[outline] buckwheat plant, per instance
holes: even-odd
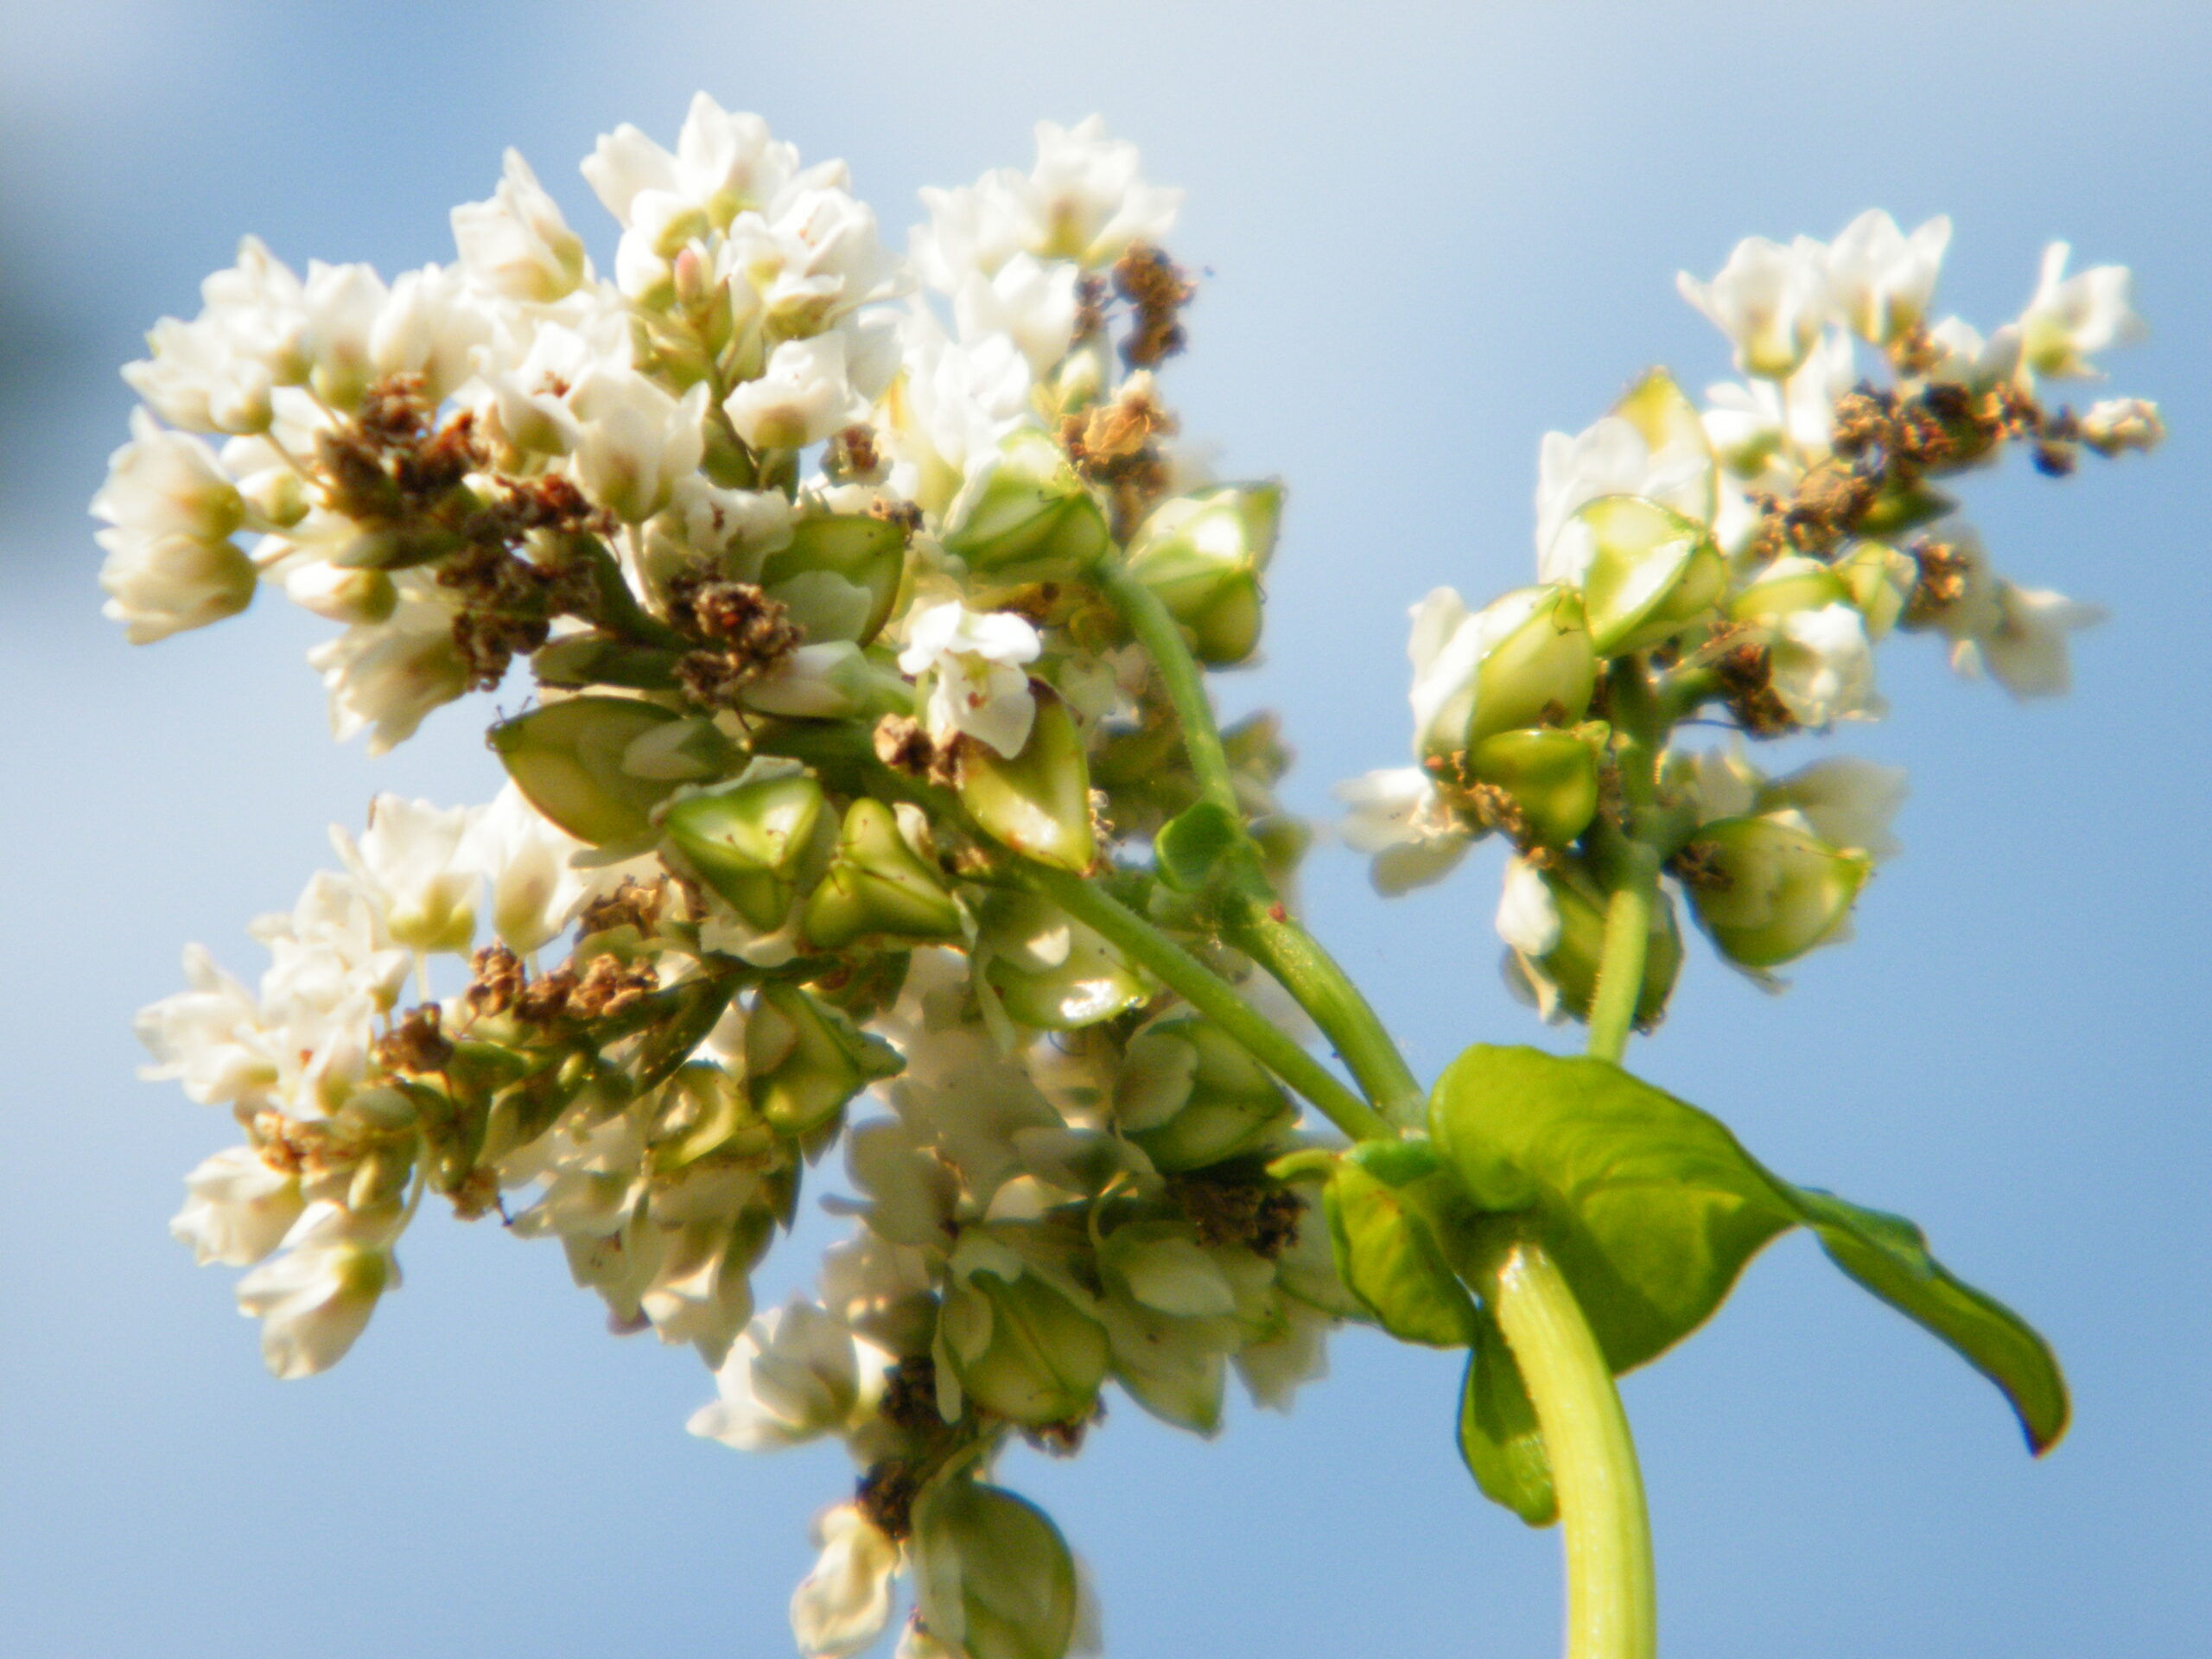
[[[1696,400],[1653,371],[1584,433],[1541,444],[1533,583],[1475,609],[1441,588],[1413,611],[1413,765],[1345,784],[1345,836],[1389,893],[1434,879],[1486,834],[1512,843],[1497,918],[1508,976],[1548,1019],[1587,1026],[1586,1057],[1478,1044],[1424,1087],[1363,996],[1295,918],[1294,876],[1310,836],[1273,793],[1289,757],[1269,717],[1218,726],[1205,677],[1254,659],[1282,486],[1211,478],[1154,380],[1183,346],[1192,278],[1162,251],[1180,202],[1096,122],[1039,127],[1035,165],[938,192],[901,257],[836,162],[817,164],[701,95],[671,149],[624,125],[582,168],[622,232],[610,280],[516,153],[491,199],[453,210],[458,261],[384,279],[365,264],[286,267],[253,239],[124,375],[144,402],[97,499],[109,613],[139,643],[229,618],[269,588],[341,627],[311,652],[337,735],[384,752],[472,690],[529,699],[488,734],[506,783],[476,808],[381,797],[292,908],[252,924],[270,959],[255,989],[188,950],[186,988],[139,1017],[151,1076],[233,1117],[243,1140],[193,1170],[173,1230],[204,1262],[235,1266],[270,1370],[296,1379],[337,1363],[398,1281],[397,1243],[428,1198],[559,1247],[612,1325],[696,1349],[715,1384],[691,1432],[747,1451],[839,1436],[861,1472],[814,1524],[821,1557],[791,1602],[803,1654],[857,1655],[903,1617],[904,1659],[1057,1659],[1097,1644],[1085,1580],[1053,1522],[992,1476],[1013,1439],[1073,1454],[1116,1384],[1147,1413],[1211,1436],[1231,1369],[1260,1406],[1287,1407],[1344,1320],[1468,1355],[1452,1430],[1476,1485],[1532,1525],[1563,1525],[1572,1656],[1628,1659],[1656,1643],[1645,1503],[1614,1380],[1697,1329],[1768,1240],[1806,1226],[1849,1277],[1950,1344],[2005,1392],[2038,1452],[2066,1427],[2064,1384],[2047,1346],[2008,1310],[1944,1272],[1910,1224],[1778,1178],[1711,1117],[1621,1069],[1629,1035],[1662,1020],[1685,956],[1684,910],[1725,963],[1758,979],[1847,936],[1855,897],[1889,855],[1901,775],[1848,757],[1772,777],[1751,759],[1763,740],[1878,716],[1874,647],[1924,632],[2019,697],[2064,690],[2067,636],[2092,610],[1999,577],[1942,486],[2023,446],[2044,474],[2158,442],[2156,410],[2128,399],[2071,410],[2044,392],[2136,331],[2124,269],[2069,275],[2055,244],[2024,313],[1986,336],[1931,308],[1949,226],[1866,213],[1831,243],[1748,241],[1684,296],[1722,329],[1742,377]],[[815,1297],[757,1313],[748,1280],[833,1152],[851,1176]],[[1677,741],[1688,725],[1732,729],[1719,749]]]

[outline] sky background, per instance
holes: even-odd
[[[2208,573],[2201,481],[2212,458],[2211,10],[2183,4],[1668,6],[969,4],[305,5],[4,1],[0,29],[0,1646],[21,1656],[772,1655],[790,1650],[784,1604],[810,1558],[805,1521],[850,1479],[836,1446],[747,1459],[682,1432],[712,1384],[690,1351],[609,1338],[555,1250],[426,1215],[402,1250],[408,1279],[341,1368],[303,1384],[270,1380],[221,1269],[198,1270],[164,1231],[187,1167],[232,1138],[223,1117],[135,1079],[131,1011],[174,988],[185,940],[257,976],[247,918],[286,905],[378,789],[480,802],[498,786],[479,698],[381,761],[332,745],[303,650],[327,628],[283,605],[143,651],[100,619],[86,501],[130,403],[114,371],[251,230],[286,259],[448,260],[448,208],[490,194],[505,144],[520,146],[606,263],[613,238],[574,164],[620,120],[670,142],[695,88],[763,114],[810,160],[841,155],[893,235],[915,218],[914,191],[1030,160],[1031,124],[1099,112],[1190,197],[1173,251],[1206,276],[1168,391],[1233,474],[1281,474],[1292,487],[1262,668],[1221,683],[1229,708],[1281,707],[1300,756],[1290,798],[1319,814],[1332,780],[1402,760],[1405,607],[1439,582],[1479,598],[1528,581],[1537,440],[1584,425],[1653,361],[1699,386],[1726,372],[1725,345],[1673,292],[1676,269],[1709,275],[1743,234],[1831,236],[1865,207],[1957,222],[1941,301],[1987,328],[2018,311],[2046,238],[2135,268],[2151,342],[2113,359],[2113,390],[2162,401],[2170,445],[2057,485],[2018,468],[1967,491],[2002,569],[2113,608],[2078,647],[2076,696],[2027,708],[1948,675],[1931,641],[1899,640],[1881,658],[1893,720],[1844,732],[1835,747],[1912,769],[1903,856],[1866,893],[1854,944],[1815,957],[1771,1000],[1694,948],[1667,1027],[1631,1063],[1725,1118],[1781,1173],[1920,1219],[1952,1268],[2023,1310],[2058,1344],[2075,1389],[2077,1427],[2037,1465],[1991,1389],[1791,1239],[1764,1256],[1711,1327],[1624,1387],[1652,1497],[1667,1649],[1697,1656],[2165,1656],[2201,1650],[2212,1597],[2207,988]],[[1003,1475],[1050,1508],[1096,1573],[1116,1656],[1540,1655],[1557,1647],[1558,1545],[1479,1499],[1452,1449],[1455,1362],[1351,1332],[1291,1419],[1239,1409],[1212,1445],[1165,1430],[1123,1400],[1075,1463],[1010,1455]],[[1324,848],[1308,865],[1309,911],[1429,1074],[1471,1040],[1568,1042],[1506,999],[1496,973],[1494,849],[1437,891],[1385,904],[1350,854]],[[764,1302],[809,1274],[815,1222],[761,1275]]]

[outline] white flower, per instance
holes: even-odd
[[[252,1147],[238,1146],[210,1156],[187,1175],[188,1203],[169,1224],[172,1236],[193,1248],[196,1263],[246,1266],[260,1261],[278,1247],[306,1207],[298,1176],[272,1169]]]
[[[769,213],[742,215],[730,228],[730,264],[758,296],[760,307],[773,328],[786,337],[808,335],[826,328],[861,304],[889,296],[900,283],[902,263],[880,243],[874,212],[842,188],[842,168],[830,179],[822,178],[825,169],[812,169],[808,177],[817,181],[794,188],[772,204]]]
[[[311,260],[303,297],[305,317],[299,343],[309,363],[309,382],[317,395],[334,408],[349,409],[357,404],[374,376],[370,338],[388,300],[388,289],[372,268],[360,264],[334,265]]]
[[[349,878],[324,871],[313,878],[292,912],[259,918],[251,929],[271,950],[272,963],[261,981],[257,1042],[268,1052],[276,1071],[274,1091],[290,1116],[311,1119],[325,1116],[342,1107],[367,1076],[378,1017],[395,1006],[410,965],[409,953],[395,944],[386,929],[381,906]]]
[[[1547,434],[1541,443],[1535,514],[1538,578],[1541,582],[1581,582],[1596,549],[1589,535],[1563,535],[1578,508],[1603,497],[1619,494],[1641,495],[1689,516],[1702,517],[1705,508],[1700,497],[1712,465],[1703,450],[1674,443],[1655,454],[1637,427],[1621,416],[1607,416],[1574,436],[1555,431]]]
[[[381,1294],[399,1284],[399,1271],[387,1243],[388,1223],[365,1223],[334,1202],[319,1201],[308,1206],[284,1238],[283,1254],[257,1268],[241,1281],[236,1293],[241,1313],[263,1320],[262,1352],[270,1372],[289,1381],[323,1371],[340,1360],[365,1328]]]
[[[1375,771],[1335,785],[1332,793],[1350,809],[1340,824],[1345,845],[1373,858],[1370,880],[1378,892],[1391,896],[1441,880],[1459,862],[1472,839],[1467,826],[1442,798],[1428,772],[1420,766]]]
[[[162,429],[143,407],[131,412],[132,442],[118,448],[111,456],[107,478],[91,502],[90,512],[111,524],[147,537],[174,536],[213,542],[228,537],[240,525],[243,506],[238,492],[208,446],[194,436]]]
[[[1828,248],[1827,260],[1827,298],[1837,317],[1861,337],[1876,345],[1885,345],[1924,321],[1953,227],[1948,217],[1939,216],[1924,222],[1907,238],[1887,213],[1872,209],[1853,220]]]
[[[997,334],[1012,337],[1036,376],[1042,377],[1068,353],[1077,313],[1077,267],[1061,261],[1046,265],[1025,251],[1013,257],[990,276],[973,272],[954,294],[954,315],[962,340],[977,340]]]
[[[203,311],[193,322],[162,318],[148,338],[152,357],[125,365],[122,377],[170,425],[194,431],[259,432],[270,427],[274,387],[296,384],[307,374],[299,340],[306,321],[304,295],[298,278],[253,237],[242,240],[235,266],[209,276],[202,284]]]
[[[183,950],[183,969],[188,989],[146,1006],[134,1019],[134,1033],[153,1057],[153,1064],[140,1068],[138,1075],[148,1081],[180,1080],[188,1096],[200,1104],[225,1104],[249,1100],[275,1084],[278,1073],[259,1037],[260,1005],[240,982],[218,968],[205,948],[194,944]]]
[[[2145,325],[2131,307],[2132,276],[2126,266],[2098,266],[2068,278],[2063,274],[2071,250],[2066,242],[2053,242],[2045,250],[2037,290],[2018,321],[2023,343],[2023,360],[2031,372],[2052,378],[2095,378],[2099,373],[2089,355],[2107,347],[2132,343],[2145,334]]]
[[[791,1621],[799,1650],[810,1659],[849,1659],[873,1644],[888,1624],[892,1606],[892,1582],[900,1557],[897,1545],[849,1502],[825,1510],[815,1522],[814,1535],[821,1552],[816,1565],[795,1592],[791,1605]]]
[[[696,206],[717,226],[728,226],[739,211],[764,209],[791,184],[799,168],[796,148],[773,140],[764,120],[756,114],[727,112],[703,91],[692,99],[673,156],[628,123],[601,137],[581,170],[604,206],[626,229],[632,224],[634,202],[641,192],[664,192]]]
[[[601,363],[575,388],[569,404],[582,423],[573,455],[580,485],[594,502],[630,523],[648,519],[669,503],[678,479],[696,470],[704,454],[704,420],[712,389],[703,381],[692,386],[679,401],[644,374]]]
[[[438,809],[430,803],[385,793],[372,798],[366,829],[358,842],[340,825],[330,828],[333,844],[358,880],[379,901],[394,943],[410,950],[466,952],[474,938],[479,874],[462,853],[469,813],[467,808]]]
[[[472,814],[458,861],[481,874],[490,883],[490,912],[493,928],[507,948],[525,956],[543,947],[563,930],[590,888],[585,876],[571,867],[572,855],[584,847],[543,817],[510,781],[489,805]]]
[[[2001,580],[1997,585],[1995,625],[1954,648],[1953,664],[1967,675],[1982,667],[2017,699],[2062,695],[2071,687],[2067,634],[2101,622],[2107,613],[2101,607],[2076,601],[2052,590],[2025,590]]]
[[[106,551],[98,580],[109,596],[102,614],[124,626],[126,640],[134,645],[154,642],[179,632],[207,626],[245,609],[251,601],[258,580],[251,563],[239,549],[227,541],[206,541],[182,535],[149,536],[120,527],[99,531],[95,538]]]
[[[1878,706],[1874,695],[1872,652],[1859,613],[1851,605],[1837,602],[1815,609],[1793,612],[1781,618],[1771,649],[1771,686],[1777,697],[1797,721],[1809,728],[1825,727],[1837,719],[1874,711]]]
[[[912,677],[933,677],[925,720],[931,736],[941,743],[964,733],[1009,759],[1018,755],[1027,741],[1035,715],[1035,701],[1024,665],[1037,659],[1042,645],[1034,626],[1014,613],[974,613],[956,601],[936,604],[917,613],[910,621],[907,644],[898,660],[901,671]]]
[[[1740,810],[1764,815],[1789,810],[1801,816],[1814,835],[1834,848],[1859,852],[1880,864],[1903,849],[1890,827],[1908,791],[1905,769],[1881,765],[1854,756],[1834,756],[1817,761],[1758,790],[1755,805]],[[1708,810],[1707,818],[1738,815]]]
[[[340,742],[372,728],[367,753],[379,755],[411,735],[431,709],[460,697],[467,688],[468,671],[453,640],[452,613],[445,606],[412,588],[403,591],[396,608],[385,621],[356,623],[342,635],[310,650],[307,659],[322,677],[327,691],[334,735]]]
[[[1563,924],[1557,905],[1539,869],[1517,854],[1507,861],[1495,925],[1497,932],[1510,948],[1529,958],[1542,958],[1558,946]]]
[[[517,448],[546,454],[569,454],[581,435],[581,423],[571,401],[575,390],[600,372],[628,373],[631,362],[628,330],[617,315],[605,315],[579,320],[578,328],[559,322],[543,322],[530,334],[528,349],[521,353],[481,347],[471,357],[484,389],[479,411],[493,431]]]
[[[930,512],[944,514],[965,480],[971,464],[997,456],[999,442],[1029,415],[1033,378],[1028,359],[1012,336],[995,333],[954,343],[931,314],[918,304],[903,320],[903,378],[885,404],[887,447],[899,459],[893,486]]]
[[[1927,373],[1931,380],[1962,385],[1974,391],[1985,390],[2012,377],[2018,368],[2024,338],[2018,324],[2006,324],[1986,339],[1970,325],[1955,315],[1936,324],[1929,332],[1929,339],[1937,355]]]
[[[587,271],[582,242],[566,225],[560,210],[518,150],[509,147],[503,156],[503,177],[492,200],[458,206],[451,213],[452,229],[462,266],[474,283],[503,298],[531,302],[556,302],[575,289]]]
[[[835,1316],[804,1299],[794,1298],[785,1307],[755,1317],[715,1375],[719,1399],[695,1412],[688,1425],[690,1433],[746,1451],[777,1450],[838,1429],[851,1417],[859,1396],[860,1377],[853,1334]]]
[[[395,282],[368,337],[370,364],[378,378],[408,372],[423,376],[424,395],[434,406],[458,390],[472,376],[475,350],[490,343],[495,327],[492,313],[481,298],[465,284],[460,269],[431,265],[403,273]]]
[[[1749,238],[1738,245],[1720,273],[1709,283],[1699,283],[1686,272],[1677,274],[1677,290],[1732,340],[1739,371],[1762,378],[1783,379],[1795,372],[1812,347],[1823,321],[1826,250],[1817,242],[1801,237],[1787,248],[1762,238]]]
[[[737,385],[722,404],[740,437],[753,448],[800,448],[822,441],[867,415],[868,401],[855,390],[849,372],[847,334],[841,330],[808,339],[787,341],[775,347],[760,378]]]

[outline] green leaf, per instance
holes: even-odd
[[[1341,1160],[1325,1189],[1325,1205],[1340,1274],[1348,1289],[1389,1333],[1408,1342],[1447,1348],[1471,1345],[1478,1335],[1478,1317],[1474,1304],[1446,1259],[1423,1185],[1451,1179],[1427,1147],[1414,1143],[1375,1142],[1356,1147]]]
[[[1182,892],[1195,892],[1203,888],[1219,861],[1236,845],[1241,827],[1228,810],[1212,800],[1200,800],[1163,825],[1154,839],[1159,873],[1170,887]]]
[[[1929,1253],[1921,1229],[1902,1217],[1856,1206],[1816,1189],[1791,1189],[1823,1249],[1840,1269],[1866,1289],[1944,1341],[2005,1394],[2019,1419],[2031,1451],[2039,1457],[2063,1437],[2071,1414],[2067,1388],[2056,1356],[2045,1340],[2009,1308],[1953,1277]]]
[[[1649,1361],[1696,1328],[1718,1308],[1751,1256],[1797,1218],[1796,1207],[1718,1121],[1600,1059],[1554,1056],[1530,1048],[1478,1046],[1465,1052],[1438,1081],[1430,1121],[1437,1148],[1457,1171],[1478,1204],[1493,1211],[1522,1212],[1516,1225],[1532,1230],[1560,1265],[1616,1373]]]
[[[1558,1508],[1548,1457],[1519,1366],[1494,1320],[1485,1312],[1479,1316],[1461,1394],[1458,1434],[1460,1454],[1484,1494],[1535,1527],[1548,1526],[1558,1518]]]

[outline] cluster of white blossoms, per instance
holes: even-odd
[[[1347,842],[1373,856],[1376,887],[1393,893],[1446,874],[1476,838],[1497,830],[1514,842],[1497,918],[1510,981],[1550,1015],[1588,1015],[1624,838],[1656,849],[1670,879],[1654,908],[1639,1023],[1661,1017],[1681,956],[1674,893],[1680,893],[1724,958],[1770,985],[1774,968],[1847,936],[1852,904],[1875,862],[1896,850],[1887,825],[1904,791],[1897,769],[1832,759],[1769,780],[1733,749],[1696,755],[1667,747],[1679,722],[1717,716],[1755,741],[1879,717],[1872,650],[1892,632],[1937,633],[1962,674],[1986,672],[2018,698],[2060,693],[2069,686],[2067,634],[2099,619],[2096,608],[2000,578],[1936,481],[1994,464],[2017,442],[2048,475],[2069,474],[2084,448],[2107,456],[2154,447],[2164,433],[2152,404],[2107,398],[2079,413],[2046,402],[2046,382],[2099,377],[2095,354],[2140,335],[2126,269],[2107,265],[2067,276],[2068,245],[2051,245],[2025,310],[1986,337],[1955,315],[1934,320],[1934,290],[1952,227],[1940,217],[1908,233],[1877,210],[1857,218],[1834,242],[1745,240],[1711,282],[1680,276],[1681,293],[1727,335],[1744,381],[1712,386],[1700,406],[1655,370],[1585,432],[1543,438],[1535,505],[1537,582],[1474,612],[1449,588],[1415,606],[1411,645],[1415,764],[1342,785]]]
[[[365,265],[287,268],[253,240],[125,375],[144,403],[98,498],[109,612],[139,642],[228,618],[268,585],[343,628],[313,652],[337,734],[387,750],[436,709],[527,664],[537,702],[490,736],[511,781],[490,805],[463,810],[385,796],[290,914],[255,925],[273,960],[256,993],[190,950],[187,989],[141,1016],[152,1076],[232,1113],[245,1138],[194,1171],[174,1230],[203,1261],[249,1268],[238,1294],[280,1376],[334,1364],[398,1279],[394,1247],[426,1196],[561,1243],[575,1280],[605,1300],[612,1325],[697,1349],[718,1387],[693,1430],[749,1450],[839,1435],[863,1471],[855,1497],[820,1517],[821,1561],[791,1605],[804,1654],[857,1654],[891,1625],[899,1573],[913,1583],[901,1655],[1054,1659],[1093,1640],[1086,1591],[1052,1523],[988,1477],[1009,1438],[1072,1451],[1113,1381],[1148,1412],[1204,1434],[1218,1428],[1229,1374],[1271,1407],[1321,1370],[1329,1326],[1357,1313],[1303,1198],[1270,1165],[1310,1140],[1277,1071],[1298,1043],[1232,988],[1262,986],[1194,894],[1156,865],[1150,837],[1202,796],[1161,673],[1106,593],[1116,580],[1215,668],[1252,656],[1280,487],[1211,483],[1179,452],[1151,371],[1179,349],[1190,282],[1159,248],[1179,206],[1096,121],[1039,128],[1036,166],[926,197],[910,257],[887,248],[841,163],[817,164],[701,95],[671,151],[630,126],[601,139],[582,171],[621,229],[610,282],[518,155],[491,198],[454,211],[457,262],[385,279]],[[851,1173],[853,1236],[824,1262],[817,1297],[756,1314],[751,1275],[833,1146]],[[1258,880],[1286,885],[1305,839],[1270,793],[1287,757],[1262,720],[1220,736]],[[1230,1000],[1207,1013],[1178,992],[1191,973]]]

